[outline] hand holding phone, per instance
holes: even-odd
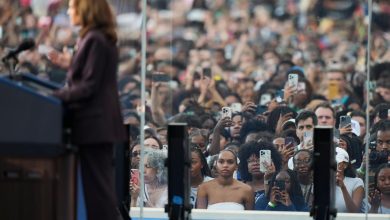
[[[210,79],[212,74],[211,73],[211,68],[207,67],[208,68],[203,68],[203,76],[205,77],[209,77]]]
[[[266,106],[272,99],[272,98],[271,94],[267,93],[266,93],[262,95],[261,96],[259,104],[261,106]]]
[[[285,137],[285,147],[288,148],[295,148],[295,139],[292,137]]]
[[[232,111],[230,107],[223,107],[222,110],[222,118],[226,118],[227,117],[231,119],[232,117]]]
[[[351,125],[351,117],[348,115],[342,115],[344,116],[340,116],[340,119],[339,128],[343,128]]]
[[[269,150],[260,150],[259,153],[260,162],[259,160],[260,170],[260,172],[264,173],[267,172],[268,169],[266,168],[272,163],[271,156],[271,151]]]
[[[285,181],[283,180],[275,180],[275,184],[273,184],[279,188],[279,191],[284,191],[285,189]]]
[[[135,185],[139,186],[140,181],[139,180],[140,175],[138,174],[140,174],[138,169],[131,169],[131,182]]]
[[[330,81],[328,85],[328,100],[334,100],[340,97],[339,90],[339,84],[337,82],[331,81]]]
[[[313,131],[305,131],[303,135],[303,145],[304,149],[313,149]]]
[[[152,75],[152,80],[155,82],[169,82],[171,80],[169,76],[169,75],[166,74],[162,72],[154,72]]]
[[[242,108],[242,104],[240,103],[233,103],[232,102],[231,107],[232,112],[241,112]]]
[[[294,73],[290,73],[288,76],[288,83],[289,87],[293,88],[293,89],[296,93],[298,90],[298,74]]]

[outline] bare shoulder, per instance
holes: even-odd
[[[198,189],[202,188],[203,189],[207,189],[212,187],[215,186],[216,182],[216,180],[215,179],[205,182],[201,183],[198,187]]]
[[[237,180],[235,180],[235,185],[238,187],[242,190],[246,192],[252,192],[252,187],[247,184]]]

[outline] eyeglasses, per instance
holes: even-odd
[[[306,165],[311,163],[311,159],[308,159],[300,160],[295,159],[293,160],[295,164],[300,165]]]
[[[259,159],[253,160],[255,159],[250,159],[252,160],[247,160],[247,162],[248,164],[259,163]]]
[[[140,155],[142,153],[139,151],[135,151],[133,152],[132,153],[132,157],[136,157]]]

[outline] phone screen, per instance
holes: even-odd
[[[156,72],[152,74],[152,80],[155,82],[168,82],[170,81],[170,77],[167,74],[159,72]]]
[[[203,68],[203,76],[211,78],[211,69],[209,68]]]
[[[276,185],[279,189],[279,191],[284,191],[285,189],[285,181],[281,180],[275,180],[275,187]]]

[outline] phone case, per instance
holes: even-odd
[[[261,150],[259,151],[260,163],[260,172],[265,173],[267,171],[267,167],[265,166],[264,162],[269,165],[272,161],[271,160],[271,151],[269,150]]]
[[[329,82],[328,89],[328,98],[329,100],[333,100],[339,98],[339,88],[338,84],[333,82]]]
[[[298,90],[298,75],[296,74],[289,74],[288,77],[288,83],[291,88],[292,86],[295,91]]]
[[[349,125],[351,125],[351,117],[347,115],[343,115],[345,116],[340,116],[340,121],[339,128],[345,127]]]
[[[137,169],[131,169],[131,180],[133,184],[138,185],[139,185],[139,170]]]
[[[286,137],[285,140],[285,146],[286,146],[290,147],[288,148],[295,147],[295,141],[293,137]]]
[[[264,94],[261,96],[260,103],[258,103],[262,106],[268,105],[266,104],[269,103],[271,100],[272,99],[270,94]]]
[[[306,131],[305,133],[304,131],[303,141],[305,146],[307,146],[311,141],[311,144],[313,144],[312,139],[313,141],[313,132],[311,131]]]
[[[232,116],[232,111],[230,107],[223,107],[222,110],[222,118],[228,117],[231,118]]]
[[[233,103],[232,102],[231,107],[232,112],[241,112],[242,107],[241,103]]]

